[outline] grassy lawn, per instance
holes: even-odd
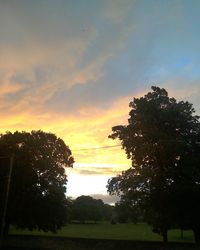
[[[59,230],[57,234],[34,231],[31,232],[27,230],[17,230],[13,228],[10,230],[10,234],[15,234],[49,236],[75,237],[85,238],[112,239],[132,240],[153,241],[162,241],[162,239],[159,235],[152,232],[151,227],[143,223],[135,224],[131,223],[127,224],[120,224],[112,225],[109,223],[103,222],[105,223],[89,224],[71,224],[67,225],[60,230]],[[192,231],[184,231],[183,235],[183,239],[181,239],[180,234],[180,230],[171,230],[169,233],[169,241],[184,242],[194,242],[194,240]]]

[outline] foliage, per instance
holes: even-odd
[[[92,197],[82,195],[84,196],[77,197],[75,201],[73,203],[73,219],[76,220],[80,221],[80,223],[84,223],[89,220],[92,221],[98,221],[102,220],[104,211],[104,204],[102,200],[100,199],[93,199]]]
[[[124,201],[120,201],[115,204],[115,209],[117,220],[119,223],[123,223],[132,222],[137,223],[139,219],[141,219],[142,212],[138,206],[132,204],[132,202]]]
[[[74,202],[72,198],[71,197],[67,197],[66,200],[66,211],[67,215],[66,222],[69,223],[72,221],[73,217],[73,202]]]
[[[189,213],[190,228],[199,230],[200,220],[194,220],[195,216],[198,218],[196,211],[194,216],[191,215],[196,209],[191,205],[195,203],[200,204],[200,198],[199,194],[200,186],[200,169],[199,165],[200,139],[200,128],[199,117],[194,115],[194,109],[190,103],[182,101],[178,102],[173,98],[169,98],[166,90],[158,87],[152,87],[152,92],[147,93],[144,97],[138,98],[134,98],[130,105],[131,109],[127,126],[116,126],[112,128],[113,132],[110,138],[115,139],[120,139],[123,148],[126,152],[128,158],[132,159],[132,167],[116,177],[110,179],[108,183],[108,191],[112,194],[116,193],[121,196],[121,200],[126,201],[130,201],[134,204],[139,206],[146,211],[146,217],[149,223],[153,225],[155,231],[161,233],[165,241],[167,241],[167,231],[176,224],[185,223]],[[188,206],[187,198],[178,200],[177,196],[185,197],[185,192],[190,196],[189,201],[190,205]],[[178,214],[182,210],[182,217],[178,219]]]
[[[47,231],[55,231],[65,224],[66,218],[66,200],[65,196],[67,177],[65,173],[65,167],[72,167],[74,161],[71,152],[62,139],[58,138],[53,134],[40,131],[32,131],[31,133],[25,132],[17,132],[13,133],[9,132],[0,136],[0,155],[10,155],[14,152],[14,162],[11,183],[7,216],[7,225],[12,224],[20,228],[27,228],[31,230],[36,229]]]
[[[108,204],[104,204],[103,209],[103,220],[106,221],[111,221],[113,217],[114,211],[114,206],[112,206]]]

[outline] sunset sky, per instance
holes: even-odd
[[[127,123],[129,108],[129,103],[133,97],[139,97],[149,91],[151,84],[166,88],[170,95],[180,100],[187,100],[193,103],[198,115],[200,112],[200,0],[194,0],[26,0],[0,0],[0,108],[1,132],[21,130],[29,131],[41,129],[47,132],[51,132],[62,138],[71,149],[76,162],[73,169],[67,169],[68,179],[68,196],[93,195],[106,198],[106,184],[108,179],[126,169],[130,166],[130,162],[119,146],[120,142],[108,139],[112,126]]]

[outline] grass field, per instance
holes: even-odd
[[[28,235],[51,236],[74,237],[85,238],[108,239],[134,240],[149,241],[162,241],[162,237],[152,232],[151,227],[144,223],[132,224],[134,223],[124,224],[120,224],[112,225],[109,223],[103,222],[105,223],[89,224],[69,224],[64,227],[55,234],[51,233],[47,233],[38,231],[18,230],[14,228],[10,229],[10,234]],[[180,230],[169,230],[169,241],[182,242],[194,242],[193,234],[192,231],[183,231],[183,239],[181,239],[181,235]]]

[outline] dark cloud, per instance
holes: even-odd
[[[122,171],[120,170],[116,170],[115,168],[103,167],[88,167],[88,169],[86,168],[76,168],[72,169],[75,170],[73,171],[80,175],[106,175],[111,176],[119,174]]]
[[[117,196],[113,195],[111,197],[111,195],[95,194],[90,194],[90,196],[91,196],[95,199],[99,199],[103,200],[103,202],[108,204],[113,205],[118,201],[121,199]]]
[[[110,205],[114,205],[116,202],[120,200],[121,199],[117,196],[114,195],[110,196],[112,195],[98,194],[87,194],[90,196],[94,198],[95,199],[100,199],[105,203]],[[78,197],[72,197],[72,199],[76,199]]]

